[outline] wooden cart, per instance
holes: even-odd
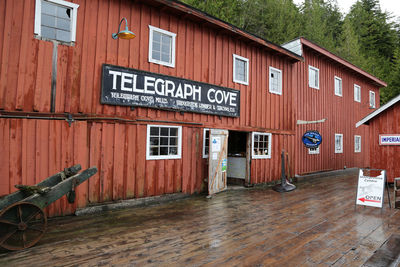
[[[49,177],[43,181],[34,186],[16,185],[19,190],[0,199],[0,246],[8,250],[19,250],[31,247],[37,243],[46,231],[47,225],[47,218],[43,209],[62,197],[66,194],[69,202],[73,203],[75,199],[75,187],[82,183],[92,176],[97,172],[97,168],[93,167],[78,173],[82,167],[78,164]]]

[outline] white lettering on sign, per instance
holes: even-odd
[[[382,169],[381,174],[375,177],[371,176],[364,176],[364,170],[360,169],[359,173],[357,193],[356,205],[362,205],[382,208],[383,204],[383,198],[385,178],[385,171]]]
[[[400,145],[400,134],[392,134],[388,135],[379,135],[379,144],[382,145]]]
[[[218,90],[212,89],[211,87],[207,93],[207,97],[209,102],[211,103],[215,103],[222,104],[220,103],[228,104],[228,102],[230,106],[236,106],[236,94],[229,92]]]
[[[138,70],[103,64],[101,91],[101,103],[105,104],[131,106],[154,107],[154,108],[186,111],[227,116],[240,117],[240,91],[233,89],[191,80]]]

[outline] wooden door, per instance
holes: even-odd
[[[227,188],[227,160],[228,138],[228,130],[210,129],[209,154],[209,170],[208,187],[208,191],[209,195],[211,195],[222,191]]]

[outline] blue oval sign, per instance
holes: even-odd
[[[322,142],[322,138],[321,134],[317,131],[313,130],[314,131],[308,131],[303,135],[302,140],[302,141],[307,148],[314,148],[318,147],[321,143]]]

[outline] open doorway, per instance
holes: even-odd
[[[228,186],[238,185],[243,186],[247,185],[249,174],[249,151],[248,145],[249,137],[249,133],[245,132],[235,131],[229,131],[228,148],[228,155],[227,178],[227,182]]]

